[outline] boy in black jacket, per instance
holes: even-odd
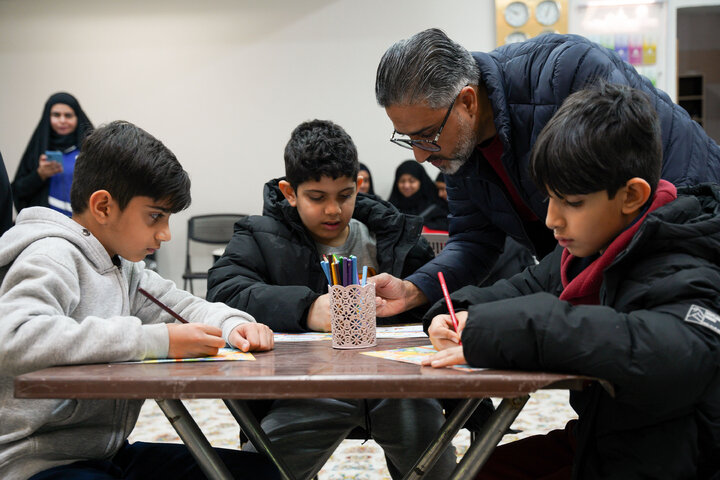
[[[459,330],[456,334],[447,315],[438,315],[445,306],[436,304],[425,317],[432,342],[440,351],[426,363],[436,367],[462,363],[485,367],[563,372],[593,376],[610,381],[615,387],[614,397],[597,384],[570,394],[571,404],[579,416],[563,430],[521,440],[499,447],[482,470],[478,479],[513,478],[648,478],[661,479],[720,478],[720,315],[720,190],[715,184],[686,188],[677,197],[674,185],[660,179],[662,153],[659,122],[655,111],[643,92],[622,86],[604,85],[572,94],[545,127],[534,146],[531,164],[532,179],[549,196],[546,222],[560,245],[537,265],[489,288],[464,287],[452,296],[455,307],[467,310],[458,314]]]
[[[241,305],[259,321],[280,332],[307,331],[330,331],[330,312],[327,280],[320,266],[322,254],[357,255],[359,265],[370,265],[378,272],[407,275],[432,258],[432,250],[421,237],[422,219],[401,214],[391,205],[373,196],[356,195],[362,179],[358,177],[359,166],[356,148],[349,135],[340,127],[328,121],[313,120],[300,125],[294,130],[285,150],[286,177],[265,184],[263,215],[246,217],[236,224],[234,234],[223,255],[209,272],[207,299],[237,307]],[[357,426],[363,427],[384,449],[392,478],[399,478],[409,470],[445,421],[440,403],[433,399],[393,399],[377,400],[311,399],[311,400],[275,400],[261,423],[279,454],[298,478],[310,478],[318,471],[343,439]],[[455,466],[454,449],[449,448],[425,478],[444,479]]]

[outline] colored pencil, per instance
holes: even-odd
[[[142,288],[138,288],[138,291],[149,299],[172,316],[179,321],[183,323],[190,323],[182,317],[152,295],[148,292]]]
[[[442,290],[450,316],[454,327],[456,333],[459,327],[458,321],[454,310],[447,286],[442,272],[438,272],[438,276]],[[461,345],[461,341],[458,343]]]

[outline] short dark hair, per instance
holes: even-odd
[[[327,176],[334,179],[344,176],[356,180],[359,169],[357,149],[351,138],[343,128],[330,121],[316,119],[300,124],[294,129],[286,146],[284,154],[286,179],[295,190],[304,182],[311,180],[319,181],[322,176]]]
[[[611,199],[629,179],[636,177],[646,180],[654,193],[660,179],[662,164],[661,130],[658,115],[649,98],[644,92],[627,86],[600,82],[592,86],[569,95],[539,135],[532,150],[530,168],[532,178],[541,191],[551,192],[559,196],[585,194],[606,190]]]
[[[480,69],[470,52],[452,40],[440,29],[432,28],[420,32],[407,39],[400,40],[387,49],[381,60],[377,69],[375,86],[376,100],[381,107],[396,105],[410,105],[423,104],[433,108],[446,108],[450,104],[465,85],[478,85],[480,81]]]
[[[76,161],[71,192],[71,205],[74,213],[82,213],[87,209],[90,196],[97,190],[107,190],[118,203],[122,211],[134,197],[143,196],[168,202],[172,214],[188,207],[191,203],[190,186],[190,179],[173,153],[160,141],[144,130],[128,122],[122,121],[115,121],[97,128],[86,137]]]

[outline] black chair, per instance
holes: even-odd
[[[189,291],[193,294],[193,280],[201,279],[207,279],[207,269],[203,270],[193,270],[191,259],[191,248],[196,244],[203,244],[207,246],[225,246],[230,240],[233,234],[233,225],[247,214],[208,214],[195,216],[188,219],[185,269],[183,275],[183,288],[187,291],[189,286]],[[211,253],[207,251],[207,258],[212,259]]]

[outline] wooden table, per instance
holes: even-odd
[[[378,339],[378,345],[372,349],[352,350],[333,349],[329,341],[286,343],[276,343],[273,351],[254,354],[257,361],[201,362],[150,364],[100,364],[49,368],[15,377],[15,396],[21,398],[131,399],[155,399],[209,478],[232,478],[182,403],[180,399],[205,398],[222,399],[258,450],[266,452],[277,464],[285,478],[294,479],[281,459],[274,455],[270,443],[244,401],[254,399],[311,398],[458,398],[465,399],[448,417],[442,430],[405,479],[419,479],[431,467],[484,397],[500,397],[504,399],[455,470],[451,479],[472,478],[482,465],[526,403],[531,393],[539,389],[581,389],[591,378],[572,375],[491,370],[464,372],[448,368],[438,369],[363,355],[359,352],[429,344],[427,337],[401,339]]]

